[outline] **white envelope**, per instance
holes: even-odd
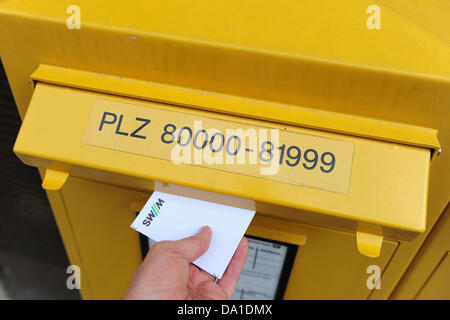
[[[209,248],[206,253],[192,263],[196,265],[219,279],[222,277],[235,251],[256,211],[247,210],[229,206],[155,191],[132,224],[131,227],[157,242],[167,240],[175,241],[189,237],[199,232],[203,226],[208,225],[212,230],[212,236]]]

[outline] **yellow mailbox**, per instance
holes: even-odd
[[[369,28],[371,1],[349,2],[286,1],[210,2],[159,1],[122,3],[78,1],[75,6],[65,1],[32,3],[13,1],[0,3],[0,52],[23,122],[13,150],[25,164],[38,167],[71,263],[82,267],[81,292],[86,299],[120,298],[150,244],[128,226],[153,191],[158,190],[256,210],[256,215],[248,230],[251,249],[270,248],[264,252],[279,257],[270,269],[258,265],[256,256],[249,257],[248,268],[266,274],[268,290],[264,292],[255,281],[241,279],[234,298],[284,299],[341,298],[374,299],[419,297],[420,286],[405,290],[415,273],[401,280],[414,258],[421,259],[417,252],[439,218],[444,219],[450,191],[450,163],[446,145],[450,144],[449,115],[450,80],[449,51],[443,19],[448,18],[449,10],[439,10],[437,5],[426,12],[435,19],[425,19],[418,10],[429,5],[425,0],[413,7],[407,2],[375,6],[382,24]],[[373,265],[380,271],[382,285],[371,286],[368,280]],[[437,264],[450,247],[444,244],[429,260]],[[225,158],[207,161],[201,153],[205,150]],[[174,149],[182,159],[174,162]],[[445,278],[449,271],[441,268]]]

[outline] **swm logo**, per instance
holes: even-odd
[[[158,200],[150,206],[150,210],[147,214],[146,218],[142,221],[143,225],[148,226],[146,227],[150,226],[151,222],[154,219],[160,214],[160,210],[164,202],[165,201],[159,198],[158,199]]]

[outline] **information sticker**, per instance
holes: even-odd
[[[235,117],[230,117],[231,120],[220,119],[201,112],[182,112],[156,103],[148,105],[132,104],[114,100],[96,99],[86,128],[83,140],[84,144],[126,152],[173,162],[197,166],[289,184],[340,193],[348,193],[351,174],[354,148],[353,142],[297,132],[283,127],[252,125]]]
[[[249,243],[249,250],[247,259],[232,298],[234,300],[267,300],[282,299],[285,291],[297,250],[297,246],[289,244],[260,239],[247,236]]]

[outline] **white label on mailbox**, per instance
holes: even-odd
[[[217,118],[203,113],[194,114],[166,108],[157,105],[147,106],[103,99],[96,99],[85,132],[83,143],[99,147],[117,150],[169,161],[203,167],[266,180],[346,194],[348,193],[352,168],[354,146],[353,142],[343,139],[334,139],[319,132],[315,135],[297,132],[287,128],[253,125],[238,118],[234,121]]]

